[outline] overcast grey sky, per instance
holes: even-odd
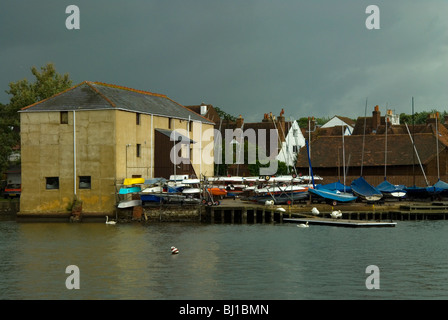
[[[75,85],[85,80],[105,82],[163,94],[184,105],[205,103],[214,105],[235,116],[241,114],[248,121],[260,121],[265,113],[272,112],[277,115],[283,107],[287,118],[346,116],[354,118],[364,115],[365,102],[368,98],[368,116],[377,103],[383,114],[388,106],[397,113],[411,113],[411,98],[415,98],[415,111],[448,110],[448,0],[388,0],[380,1],[348,0],[137,0],[120,1],[106,0],[45,0],[39,1],[3,0],[0,7],[0,102],[7,103],[10,97],[5,93],[10,82],[26,78],[34,80],[29,68],[43,66],[48,62],[54,62],[58,73],[69,73]],[[68,16],[64,11],[72,3],[80,8],[80,30],[68,30],[64,24]],[[373,4],[380,8],[380,30],[366,29],[366,8]]]

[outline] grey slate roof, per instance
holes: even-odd
[[[84,81],[78,85],[44,100],[23,108],[20,112],[66,111],[97,110],[114,109],[163,116],[168,117],[202,122],[210,124],[214,123],[163,95],[103,83]]]

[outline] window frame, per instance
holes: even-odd
[[[53,176],[51,177],[45,177],[46,181],[45,179],[46,186],[46,190],[59,190],[60,188],[60,184],[59,177],[55,177]],[[54,187],[48,187],[51,186],[54,185]],[[57,183],[52,183],[55,182]]]
[[[79,176],[79,181],[78,188],[81,189],[86,190],[90,190],[91,188],[91,176]],[[82,184],[88,184],[88,186],[82,186]],[[82,181],[83,180],[85,181]]]
[[[60,124],[68,124],[68,111],[60,111]]]

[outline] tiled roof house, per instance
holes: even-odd
[[[342,137],[342,130],[340,126],[330,135],[326,135],[316,132],[311,142],[311,162],[314,174],[324,178],[324,183],[330,183],[338,180],[343,181],[343,167],[346,171],[346,181],[348,185],[361,175],[372,185],[378,185],[386,177],[389,182],[396,184],[426,186],[425,175],[430,185],[434,184],[439,178],[445,181],[447,177],[448,167],[448,131],[442,123],[437,126],[438,140],[436,138],[435,116],[428,119],[426,124],[406,127],[406,124],[394,125],[388,124],[387,136],[384,116],[383,118],[376,108],[371,117],[359,117],[352,135]],[[303,172],[308,172],[309,165],[306,150],[301,150],[296,166],[297,170]],[[437,166],[437,148],[439,152],[439,166]],[[420,165],[420,161],[425,173],[423,174]],[[365,135],[364,134],[364,123],[366,124]],[[412,141],[414,141],[416,154]],[[345,166],[343,160],[345,156]]]

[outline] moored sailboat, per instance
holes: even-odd
[[[353,181],[352,181],[351,185],[351,189],[353,193],[362,199],[370,202],[371,201],[375,202],[376,201],[380,201],[383,196],[383,195],[380,190],[379,190],[371,185],[361,176]]]

